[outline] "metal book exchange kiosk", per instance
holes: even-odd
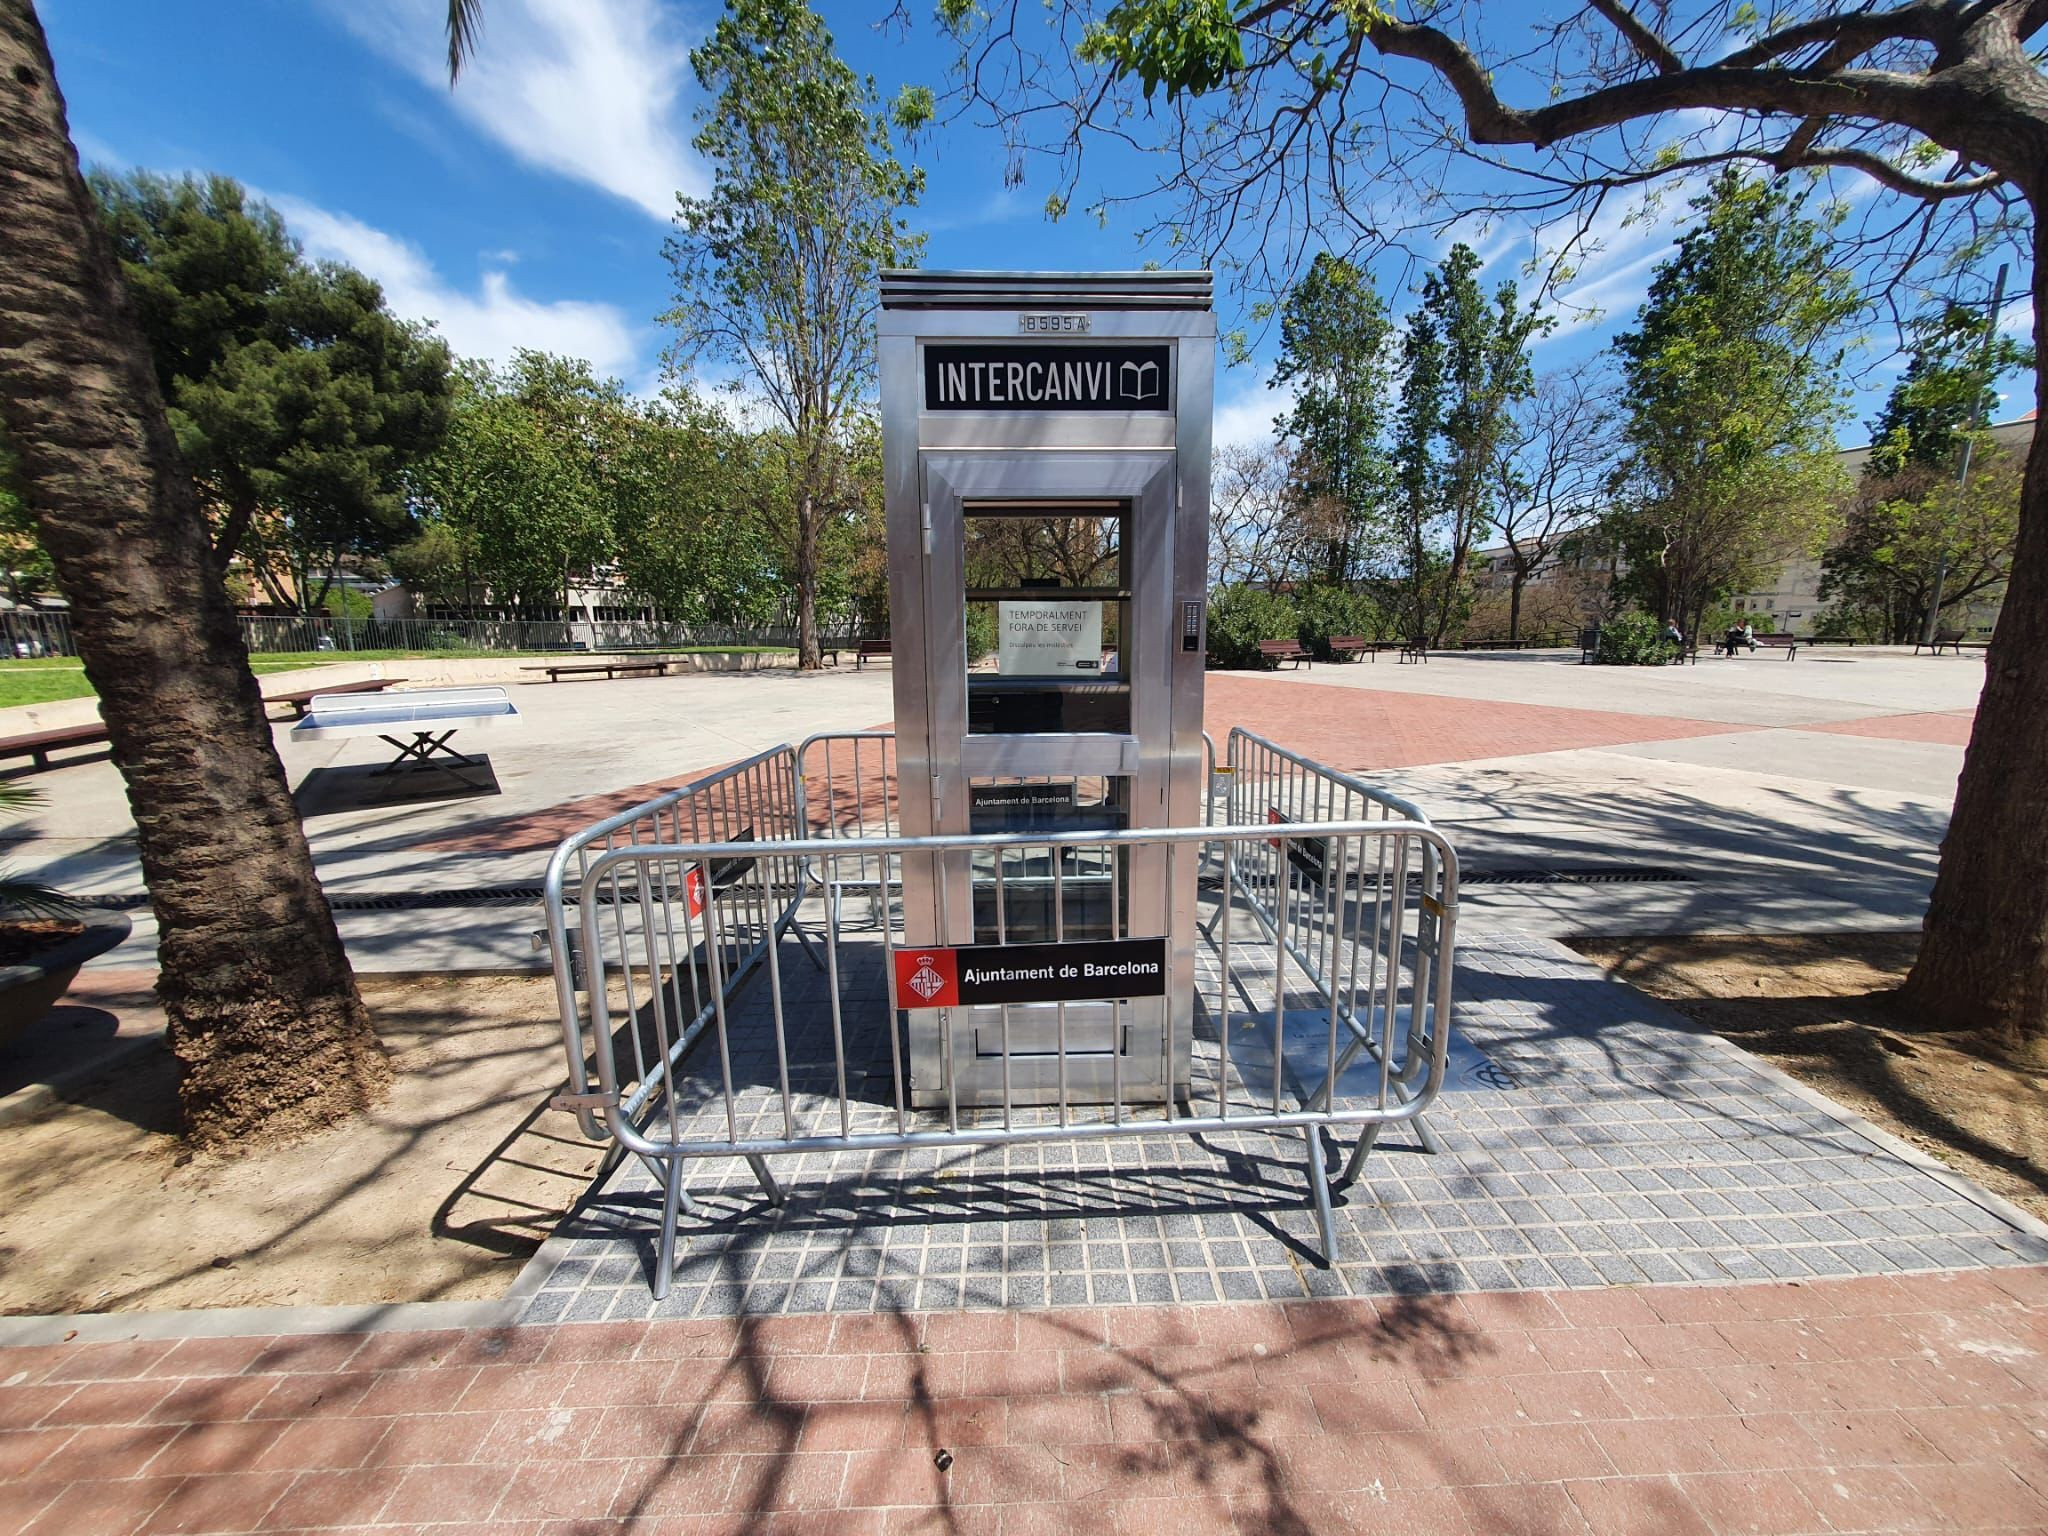
[[[1039,1175],[1075,1181],[1061,1199],[1121,1201],[1120,1171],[1140,1161],[1158,1176],[1132,1196],[1163,1210],[1210,1207],[1219,1177],[1268,1203],[1270,1151],[1298,1161],[1321,1256],[1337,1252],[1334,1200],[1388,1125],[1421,1121],[1445,1079],[1457,906],[1456,853],[1419,806],[1242,728],[1215,745],[1202,724],[1214,321],[1207,273],[885,275],[879,320],[895,729],[826,732],[770,748],[582,828],[555,850],[543,888],[568,1080],[554,1103],[633,1160],[661,1192],[650,1289],[667,1295],[686,1214],[712,1248],[776,1205],[775,1229],[849,1240],[847,1200],[867,1227],[1044,1215]],[[1057,1163],[1028,1149],[1071,1143]]]
[[[900,810],[905,835],[1191,827],[1201,823],[1206,772],[1202,723],[1214,326],[1208,273],[1027,274],[902,271],[884,277],[879,337]],[[939,1010],[912,994],[942,985],[936,969],[909,964],[900,977],[915,1102],[994,1103],[1006,1031],[1013,1102],[1051,1103],[1063,1068],[1070,1100],[1107,1103],[1116,1075],[1126,1100],[1153,1103],[1186,1084],[1193,1017],[1197,860],[1152,847],[942,853],[903,862],[906,946],[1060,946],[984,961]],[[1080,978],[1046,978],[1045,993],[1096,994],[1071,1001],[1028,1001],[1042,966],[1081,968]],[[977,991],[1028,1000],[974,1005]]]

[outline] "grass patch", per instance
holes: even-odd
[[[280,672],[345,663],[499,657],[509,660],[523,658],[559,658],[569,662],[584,654],[555,650],[510,652],[460,647],[428,650],[378,649],[257,654],[250,658],[251,673],[259,677]],[[94,695],[76,657],[44,657],[0,661],[0,708],[25,706]],[[738,654],[793,655],[795,647],[694,645],[673,647],[647,654]]]

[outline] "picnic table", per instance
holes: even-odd
[[[393,774],[403,770],[440,772],[475,790],[486,787],[461,772],[471,761],[446,744],[458,730],[519,725],[521,716],[502,686],[413,690],[379,696],[316,694],[306,715],[291,730],[291,740],[303,742],[374,734],[395,749],[396,755],[378,774]],[[451,759],[457,768],[439,760]]]

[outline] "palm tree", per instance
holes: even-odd
[[[203,1142],[287,1133],[328,1124],[375,1101],[390,1071],[371,1027],[312,862],[226,592],[213,565],[194,487],[179,461],[150,359],[72,143],[45,36],[30,0],[0,0],[0,188],[5,188],[8,253],[0,268],[0,421],[18,457],[20,486],[71,606],[75,640],[108,726],[113,759],[126,783],[159,937],[159,994],[165,1007],[188,1135]]]

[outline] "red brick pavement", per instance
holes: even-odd
[[[1968,746],[1975,710],[1879,716],[1831,723],[1799,726],[1795,729],[1872,738]]]
[[[1253,675],[1214,673],[1206,678],[1205,724],[1220,746],[1233,726],[1242,726],[1333,767],[1350,770],[1378,769],[1724,734],[1758,727],[1660,716],[1518,704],[1282,681]],[[576,829],[654,797],[675,785],[661,781],[590,797],[424,840],[420,848],[454,852],[547,851]],[[721,764],[688,773],[678,783],[719,771]],[[889,721],[867,728],[887,731]]]
[[[1747,1286],[1673,1287],[1264,1305],[573,1325],[494,1331],[80,1344],[0,1350],[0,1531],[71,1535],[467,1526],[514,1532],[796,1533],[1153,1531],[1348,1536],[1358,1533],[1652,1533],[2048,1529],[2048,1269]]]
[[[1274,680],[1236,674],[1210,674],[1206,680],[1205,724],[1220,745],[1231,726],[1242,726],[1330,766],[1349,770],[1399,767],[1724,734],[1758,727],[1671,717],[1563,708]]]

